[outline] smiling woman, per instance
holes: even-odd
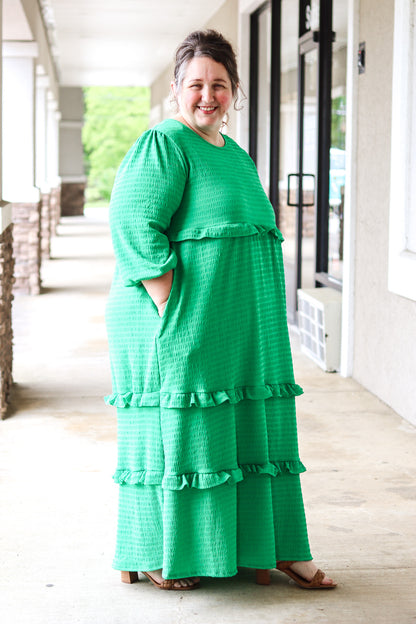
[[[327,588],[336,586],[311,561],[299,476],[305,469],[298,455],[295,407],[295,397],[303,392],[294,380],[286,315],[285,292],[281,246],[282,236],[276,226],[273,209],[263,189],[254,164],[246,152],[219,130],[237,92],[239,81],[233,48],[218,32],[193,32],[178,49],[172,89],[179,107],[177,118],[166,120],[142,135],[125,157],[117,175],[111,199],[110,222],[116,259],[116,268],[106,313],[113,378],[113,392],[106,401],[118,408],[118,465],[113,479],[120,485],[118,533],[114,568],[123,571],[123,579],[134,581],[139,569],[160,589],[180,590],[197,588],[200,576],[228,577],[237,573],[238,566],[256,568],[258,583],[268,583],[268,568],[278,568],[303,587]]]
[[[208,57],[195,57],[189,63],[182,83],[178,86],[173,81],[171,87],[181,112],[176,118],[186,124],[208,141],[216,145],[224,145],[224,140],[219,132],[225,116],[231,104],[233,92],[232,83],[224,66]]]

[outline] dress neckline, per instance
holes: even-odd
[[[203,143],[208,145],[212,147],[213,148],[222,150],[223,149],[227,147],[228,143],[228,137],[225,135],[221,133],[220,134],[224,140],[224,145],[220,146],[214,144],[208,141],[187,125],[177,119],[172,118],[168,121],[172,121],[178,123],[193,135],[200,139]]]

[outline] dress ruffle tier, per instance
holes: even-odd
[[[236,574],[238,567],[273,568],[277,559],[308,560],[310,555],[299,476],[305,469],[298,455],[294,398],[271,398],[263,400],[244,399],[235,404],[224,403],[214,407],[176,409],[159,407],[123,408],[118,410],[118,466],[113,478],[120,486],[119,529],[114,567],[118,569],[147,570],[162,568],[164,577],[201,576],[230,576]]]
[[[268,475],[274,477],[284,474],[299,474],[307,470],[300,460],[291,460],[289,461],[281,461],[272,463],[243,465],[235,469],[219,471],[215,473],[191,473],[179,475],[164,475],[163,471],[152,471],[144,470],[134,471],[121,469],[116,471],[113,476],[114,481],[119,484],[139,485],[161,485],[163,489],[180,490],[189,487],[200,489],[205,489],[215,487],[226,483],[233,485],[243,480],[245,476],[249,474]]]
[[[244,399],[257,400],[263,400],[273,397],[285,398],[299,396],[303,393],[303,389],[299,385],[292,383],[287,383],[283,384],[279,384],[260,386],[244,387],[208,392],[199,391],[184,393],[154,392],[155,393],[139,393],[127,392],[122,394],[118,393],[114,393],[105,397],[106,404],[121,408],[129,407],[160,406],[167,408],[208,407],[216,406],[226,402],[234,404]]]

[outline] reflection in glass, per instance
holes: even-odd
[[[314,180],[316,180],[317,164],[318,108],[318,87],[317,83],[318,73],[318,52],[316,48],[304,55],[305,69],[303,119],[303,173],[308,175],[302,177],[302,201],[304,202],[302,210],[302,249],[301,288],[315,288],[315,265],[316,251],[315,222],[316,218],[315,187]]]
[[[283,246],[283,253],[285,266],[286,284],[289,316],[293,315],[296,302],[296,208],[287,204],[288,184],[288,174],[298,172],[297,153],[298,79],[298,3],[291,0],[282,0],[281,11],[281,84],[279,154],[279,227],[285,239]],[[297,178],[291,178],[290,203],[296,203]]]
[[[257,134],[257,169],[265,191],[269,196],[270,172],[270,101],[271,87],[270,83],[271,73],[271,8],[269,5],[259,16],[259,49],[258,72],[258,111]]]
[[[329,211],[328,234],[328,275],[342,282],[343,272],[343,250],[344,216],[345,166],[346,107],[347,28],[347,15],[345,3],[334,3],[334,29],[336,33],[336,41],[333,47],[332,70],[332,87],[331,98],[332,102],[331,119],[331,138],[329,184]]]

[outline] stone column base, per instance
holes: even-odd
[[[50,196],[50,203],[51,225],[51,235],[54,236],[57,234],[57,227],[59,223],[61,215],[61,187],[59,186],[51,189]]]
[[[40,278],[41,256],[41,238],[40,234],[41,212],[42,201],[34,203],[12,203],[12,211],[14,227],[13,236],[13,246],[15,261],[15,285],[14,290],[26,294],[36,295],[40,293],[41,280]]]
[[[63,182],[61,189],[61,216],[82,216],[84,213],[84,207],[85,199],[84,195],[86,183],[73,183]]]
[[[51,193],[42,193],[41,222],[41,255],[42,259],[49,259],[51,251],[51,223],[52,219],[51,210]]]
[[[12,374],[13,350],[12,309],[14,274],[13,239],[13,224],[11,224],[0,234],[0,368],[1,372],[0,377],[0,417],[4,420],[8,408],[11,388],[13,381]]]

